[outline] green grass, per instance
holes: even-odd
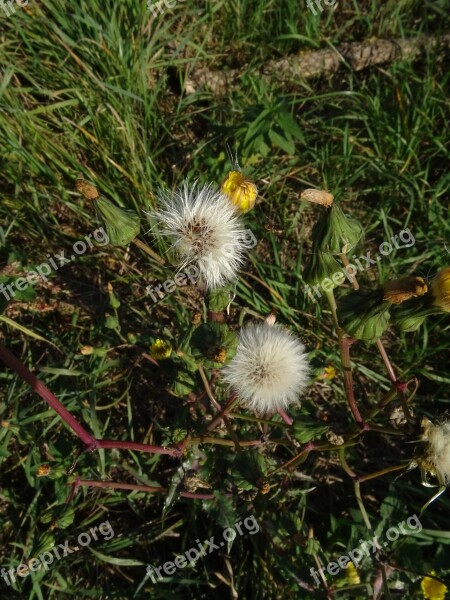
[[[324,301],[314,305],[305,293],[302,273],[311,254],[311,231],[319,211],[298,199],[305,187],[329,189],[364,226],[366,236],[355,254],[375,253],[381,243],[408,226],[416,238],[413,248],[395,251],[358,278],[364,287],[412,272],[430,278],[449,263],[450,227],[448,219],[450,126],[448,52],[429,53],[413,64],[405,62],[354,72],[347,66],[331,77],[278,84],[259,75],[266,60],[372,37],[411,38],[450,30],[447,1],[339,1],[337,8],[314,17],[303,2],[185,0],[154,20],[143,2],[32,1],[9,17],[0,12],[0,145],[2,152],[0,219],[0,277],[18,276],[79,240],[100,226],[92,205],[73,189],[79,173],[119,205],[141,213],[154,207],[157,186],[177,186],[185,177],[220,183],[230,167],[225,144],[236,151],[245,173],[259,184],[260,200],[245,220],[259,241],[238,283],[229,324],[275,312],[279,321],[298,333],[309,350],[317,378],[294,417],[307,431],[328,426],[338,434],[351,425],[340,373],[330,383],[318,379],[325,365],[340,366],[339,351],[330,312]],[[110,542],[100,540],[7,588],[0,578],[4,597],[37,599],[70,598],[325,598],[323,588],[307,592],[316,555],[323,566],[371,537],[364,524],[351,479],[339,465],[337,452],[314,452],[291,473],[284,471],[271,478],[272,490],[247,502],[237,490],[245,478],[233,447],[203,444],[183,458],[185,470],[200,462],[200,473],[218,494],[215,501],[179,499],[164,511],[164,495],[81,488],[72,501],[74,522],[51,532],[58,545],[108,519],[116,534]],[[97,437],[170,445],[180,428],[198,433],[213,410],[205,399],[193,404],[168,392],[182,365],[181,359],[166,362],[159,370],[141,355],[158,336],[179,348],[195,313],[203,311],[202,296],[183,288],[154,305],[144,289],[172,277],[174,272],[131,245],[129,249],[107,246],[91,250],[57,272],[9,305],[4,314],[55,346],[1,323],[0,338]],[[6,368],[0,374],[0,459],[2,472],[0,494],[0,567],[14,568],[40,551],[49,525],[40,521],[46,510],[66,502],[69,471],[79,445],[73,434],[29,387]],[[396,371],[404,380],[417,376],[421,384],[413,402],[414,416],[434,419],[449,409],[448,316],[430,317],[418,332],[403,334],[391,328],[383,338]],[[420,517],[424,530],[402,543],[390,543],[385,562],[393,567],[389,582],[401,581],[407,598],[420,598],[420,575],[433,569],[448,582],[449,498],[445,493]],[[103,479],[168,487],[180,477],[181,460],[117,450],[81,454],[74,472],[84,479]],[[397,477],[395,473],[361,484],[363,500],[373,524],[381,533],[417,512],[435,490],[422,487],[417,469]],[[238,536],[228,554],[222,549],[154,586],[145,576],[145,564],[158,566],[252,513],[260,526],[258,534]],[[366,474],[411,458],[417,434],[393,437],[369,431],[345,456],[357,473]],[[357,402],[363,407],[375,406],[390,385],[375,347],[358,342],[352,349]],[[226,95],[216,96],[199,87],[191,95],[183,91],[194,70],[206,66],[214,70],[238,68],[245,72]],[[257,453],[261,473],[269,472],[297,453],[279,422],[269,428],[271,442],[259,452],[244,452],[247,460]],[[239,410],[234,422],[240,439],[257,440],[262,431]],[[152,235],[150,222],[144,216],[141,239],[166,257],[166,243]],[[367,560],[360,570],[361,582],[373,585],[380,566]],[[362,586],[333,593],[335,598],[370,598],[370,588]],[[62,470],[57,479],[36,477],[42,463]],[[121,305],[112,309],[109,283]],[[94,346],[95,354],[81,354],[83,346]],[[326,440],[320,428],[315,441]],[[197,374],[196,390],[204,390]],[[389,414],[377,421],[386,426]],[[337,295],[350,291],[347,283]]]

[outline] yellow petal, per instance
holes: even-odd
[[[447,590],[446,585],[441,583],[435,579],[427,576],[422,579],[421,584],[421,588],[423,595],[426,600],[444,600]],[[435,575],[434,569],[429,575]]]
[[[248,179],[246,179],[240,171],[230,171],[222,184],[221,190],[239,210],[245,213],[252,209],[255,204],[258,193],[256,185]]]

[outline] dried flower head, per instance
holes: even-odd
[[[410,276],[386,282],[383,287],[384,293],[383,300],[393,304],[399,304],[409,299],[422,296],[426,294],[428,290],[428,287],[424,279],[421,277]]]
[[[333,204],[334,196],[330,193],[323,190],[310,189],[306,189],[300,194],[300,199],[313,203],[319,204],[324,206],[329,207]]]
[[[97,189],[91,184],[87,181],[81,178],[77,178],[75,185],[75,189],[82,194],[84,198],[90,200],[94,200],[99,198],[99,194]]]
[[[41,477],[48,476],[51,470],[50,466],[48,465],[43,464],[39,466],[36,473],[38,477]]]
[[[201,277],[207,286],[213,288],[222,286],[236,278],[239,269],[243,263],[246,246],[244,226],[238,214],[226,196],[211,185],[201,187],[197,184],[186,183],[174,192],[161,190],[157,195],[161,208],[153,214],[159,225],[160,232],[171,239],[174,252],[179,260],[181,270],[193,262],[198,267]]]
[[[426,484],[426,475],[429,474],[437,478],[442,485],[448,485],[450,482],[450,422],[444,422],[438,425],[434,425],[429,419],[423,418],[421,423],[423,432],[421,438],[424,443],[422,451],[416,456],[416,460],[425,476],[424,481]]]
[[[235,357],[222,371],[224,380],[236,391],[240,400],[244,406],[263,415],[273,413],[280,409],[284,410],[291,404],[298,403],[299,397],[305,390],[308,384],[309,366],[305,348],[299,340],[287,330],[276,324],[272,326],[265,324],[251,324],[242,328],[239,334],[239,341]]]

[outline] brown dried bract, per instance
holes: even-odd
[[[75,189],[82,194],[85,199],[92,200],[98,199],[100,195],[95,187],[91,184],[82,178],[77,178],[75,185]]]
[[[314,203],[320,204],[324,206],[329,207],[333,204],[334,196],[330,193],[326,191],[322,190],[310,189],[306,189],[301,193],[300,198],[303,200]]]
[[[383,287],[384,293],[383,300],[392,304],[399,304],[412,298],[422,296],[428,292],[428,287],[425,281],[422,277],[417,277],[411,276],[387,282]]]

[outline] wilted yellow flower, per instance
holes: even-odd
[[[49,465],[43,465],[45,464],[38,466],[37,475],[38,477],[42,477],[47,476],[50,472],[51,469]]]
[[[424,279],[421,277],[410,276],[386,282],[383,287],[384,293],[383,300],[393,304],[399,304],[412,298],[422,296],[426,294],[428,290],[428,287]]]
[[[261,477],[257,480],[256,484],[261,494],[265,495],[265,494],[269,493],[270,489],[270,484],[268,480],[265,478]]]
[[[434,297],[433,305],[442,308],[445,312],[450,312],[450,266],[441,270],[434,278],[431,283],[432,293]]]
[[[157,339],[151,346],[150,351],[150,355],[156,360],[160,360],[165,359],[170,357],[172,350],[171,344],[161,339]]]
[[[222,364],[226,362],[227,356],[227,349],[222,347],[215,352],[213,358],[214,362],[222,363]]]
[[[80,352],[83,355],[90,355],[93,353],[94,349],[93,347],[89,345],[86,345],[81,347]]]
[[[222,191],[241,212],[247,212],[254,207],[258,193],[256,185],[250,180],[245,178],[243,174],[239,171],[230,171],[220,187]]]
[[[202,313],[198,312],[195,312],[191,320],[191,324],[195,325],[196,326],[200,325],[200,324],[202,321]]]
[[[443,584],[435,579],[427,576],[422,579],[421,584],[421,588],[424,598],[428,600],[444,600],[447,590],[447,586]],[[433,569],[429,575],[437,575]]]

